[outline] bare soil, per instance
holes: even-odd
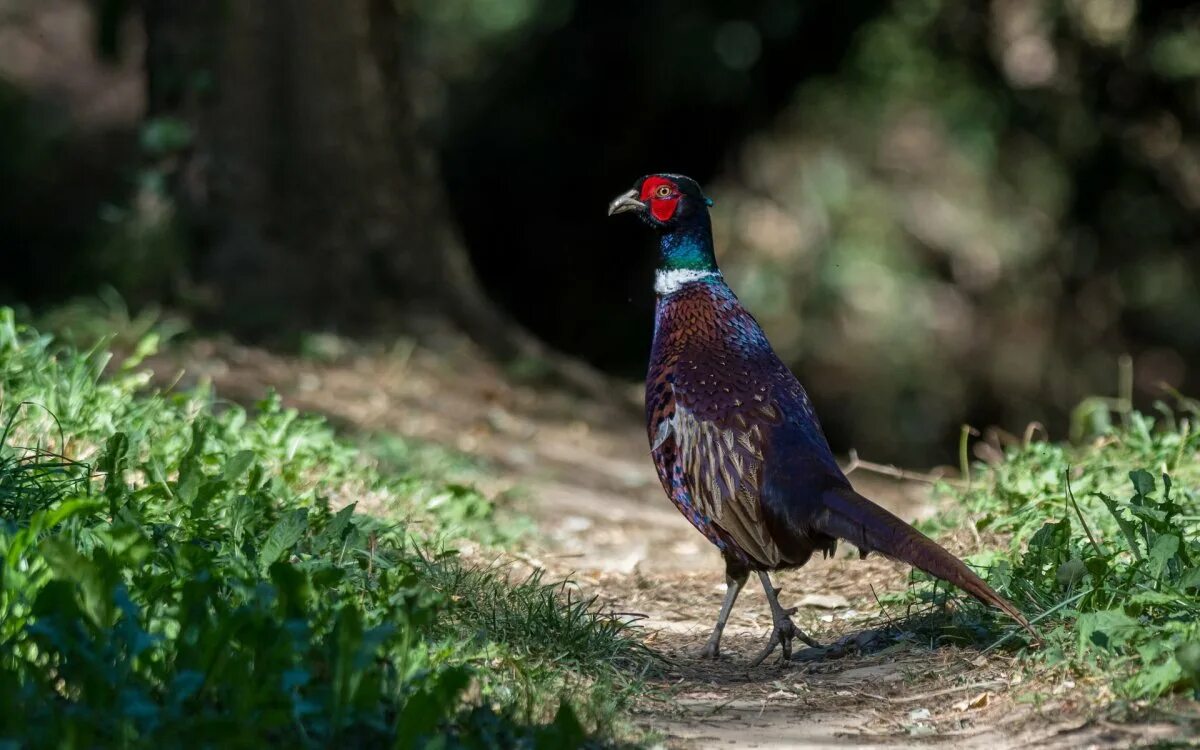
[[[389,432],[442,445],[486,462],[485,492],[519,495],[538,528],[517,554],[521,562],[570,579],[613,611],[637,615],[642,639],[666,659],[657,698],[638,707],[637,722],[661,733],[668,748],[902,747],[1019,748],[1131,747],[1188,740],[1186,727],[1169,721],[1117,723],[1107,718],[1104,686],[1076,684],[1064,676],[1048,675],[1035,686],[1021,682],[1010,655],[892,638],[883,650],[836,659],[747,667],[764,643],[771,620],[764,595],[752,579],[732,612],[719,661],[697,658],[720,604],[724,588],[721,558],[666,500],[651,466],[644,429],[629,403],[637,397],[633,386],[606,404],[512,382],[468,346],[436,353],[403,347],[388,353],[347,354],[326,362],[287,357],[226,343],[202,341],[155,363],[160,377],[171,381],[182,367],[184,381],[211,380],[222,397],[250,401],[274,386],[288,404],[324,414],[350,429]],[[824,644],[884,625],[876,594],[905,587],[909,570],[899,564],[846,552],[777,577],[785,606],[801,604],[795,623]],[[934,512],[930,493],[922,483],[892,481],[858,472],[852,477],[860,490],[909,520]],[[978,542],[965,533],[950,542],[957,552],[969,552]]]

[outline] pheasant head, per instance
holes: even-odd
[[[693,179],[679,174],[659,173],[640,178],[631,189],[614,199],[609,205],[608,215],[632,212],[658,232],[661,238],[660,249],[660,269],[667,270],[716,271],[716,266],[708,207],[713,204]]]

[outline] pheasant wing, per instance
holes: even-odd
[[[761,499],[764,453],[769,432],[782,419],[779,409],[765,400],[752,402],[754,406],[723,408],[717,403],[696,403],[676,390],[674,415],[670,420],[669,429],[677,443],[679,459],[692,497],[698,509],[729,535],[744,552],[764,565],[773,567],[779,564],[783,557],[764,520]]]

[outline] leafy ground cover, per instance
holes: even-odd
[[[597,464],[578,504],[566,503],[561,476],[537,486],[528,466],[554,465],[574,427],[537,423],[556,449],[508,468],[527,483],[539,534],[505,516],[461,477],[487,479],[507,451],[465,460],[439,432],[419,442],[391,437],[422,402],[389,391],[384,412],[349,407],[369,401],[382,373],[407,375],[416,394],[445,383],[416,367],[267,358],[249,373],[241,351],[218,352],[220,361],[242,361],[219,382],[243,402],[276,383],[296,402],[348,428],[339,438],[324,421],[283,408],[274,396],[249,409],[216,400],[208,391],[155,390],[138,363],[162,330],[151,321],[116,321],[93,331],[125,331],[114,346],[131,353],[125,362],[110,362],[102,348],[80,354],[16,325],[7,312],[0,319],[0,428],[0,737],[32,745],[259,744],[414,746],[434,736],[446,746],[552,746],[639,740],[627,717],[649,724],[679,711],[670,695],[698,700],[703,734],[736,697],[749,701],[729,737],[749,742],[816,731],[807,714],[846,718],[847,731],[907,731],[913,693],[1004,682],[994,708],[934,709],[933,727],[949,732],[967,716],[983,732],[1014,699],[1069,712],[1111,718],[1115,707],[1195,714],[1196,585],[1200,438],[1193,431],[1198,409],[1185,399],[1151,417],[1096,401],[1081,416],[1075,444],[1017,441],[962,482],[942,487],[949,502],[925,527],[958,549],[985,550],[969,559],[1036,621],[1047,643],[1036,650],[1001,617],[927,581],[905,591],[900,572],[877,560],[816,564],[791,575],[788,591],[842,591],[865,616],[878,599],[889,605],[881,622],[826,620],[805,609],[803,626],[827,641],[875,627],[893,632],[883,651],[815,665],[765,666],[749,674],[742,657],[760,647],[765,609],[750,593],[735,612],[728,659],[716,664],[689,661],[711,626],[714,578],[694,562],[703,549],[665,503],[640,449],[640,426],[587,443],[579,462],[562,465],[571,478]],[[559,576],[580,569],[580,583],[619,610],[650,613],[651,627],[634,634],[565,588],[512,575],[538,566],[486,567],[447,550],[516,545],[536,558],[572,514],[590,509],[600,489],[607,505],[628,515],[624,527],[609,512],[587,520],[585,556],[545,557]],[[856,690],[880,695],[884,685],[857,686],[854,674],[904,665],[887,654],[911,646],[926,673],[928,644],[965,646],[940,650],[942,678],[895,687],[895,706],[870,698],[875,722],[864,728]],[[649,665],[642,638],[667,657],[650,682],[661,701],[638,701],[645,687],[634,677]],[[485,422],[506,448],[526,429],[520,411]],[[647,556],[645,571],[594,579],[626,550]],[[648,483],[634,485],[605,451],[628,444],[630,465],[646,469]],[[896,623],[907,607],[954,599],[951,617],[939,606]],[[781,675],[793,674],[798,698],[780,697]],[[472,429],[473,419],[439,426],[451,436]],[[819,689],[840,671],[839,692]],[[469,412],[491,409],[486,394]]]
[[[1026,699],[1040,700],[1036,685],[1070,680],[1085,685],[1094,704],[1145,707],[1164,695],[1200,697],[1200,434],[1195,430],[1200,404],[1181,397],[1173,409],[1159,403],[1155,417],[1126,408],[1113,412],[1097,401],[1086,404],[1093,433],[1079,445],[1028,440],[1016,443],[988,466],[975,467],[975,481],[966,487],[945,487],[952,501],[947,510],[926,525],[933,534],[970,525],[976,534],[987,534],[991,549],[968,559],[987,571],[988,581],[1034,619],[1046,642],[1041,649],[1022,649],[1020,663],[1029,675],[1041,675]],[[953,596],[961,603],[957,625],[975,629],[986,613],[956,593],[936,592],[929,584],[915,595],[926,599]]]
[[[468,563],[452,550],[449,539],[503,537],[487,501],[468,489],[413,472],[396,474],[396,444],[388,444],[389,472],[318,418],[299,414],[269,396],[251,410],[219,401],[206,389],[184,393],[154,390],[139,363],[156,347],[152,331],[139,338],[127,360],[115,364],[102,346],[78,352],[15,322],[12,311],[0,308],[0,744],[22,746],[425,746],[430,740],[448,747],[566,746],[613,743],[629,735],[620,711],[641,689],[636,675],[649,661],[621,620],[606,616],[562,586],[534,576],[514,581],[505,568]],[[371,505],[372,515],[354,512],[359,504]]]

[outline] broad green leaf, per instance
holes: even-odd
[[[1154,493],[1155,489],[1155,481],[1152,475],[1144,469],[1138,469],[1130,472],[1129,477],[1133,484],[1138,497],[1143,498]]]
[[[265,574],[272,564],[281,559],[302,538],[308,527],[308,510],[304,508],[297,508],[286,513],[270,530],[264,543],[259,551],[259,562],[260,568]]]
[[[1131,521],[1124,516],[1121,506],[1114,500],[1106,494],[1097,492],[1093,495],[1101,500],[1115,520],[1128,546],[1129,551],[1133,553],[1136,558],[1141,559],[1141,553],[1136,530]]]
[[[1165,526],[1169,519],[1168,513],[1152,505],[1140,505],[1136,503],[1131,503],[1126,506],[1132,514],[1146,522],[1152,528],[1160,531],[1165,529]]]
[[[49,530],[70,519],[80,517],[85,517],[102,511],[108,506],[102,501],[83,498],[63,501],[56,508],[46,511],[40,511],[34,515],[30,525],[40,530]]]
[[[203,482],[195,492],[194,496],[189,505],[190,519],[201,522],[200,529],[207,530],[210,519],[209,507],[212,500],[227,489],[228,483],[222,479],[210,479]]]
[[[1169,563],[1175,559],[1180,547],[1180,538],[1172,534],[1164,534],[1157,538],[1148,555],[1150,563],[1150,574],[1155,579],[1160,578]]]
[[[205,477],[199,465],[199,461],[194,456],[186,456],[180,466],[178,480],[176,484],[176,494],[182,503],[190,505],[195,501]]]
[[[256,456],[253,450],[242,450],[237,453],[227,461],[223,475],[223,480],[231,485],[235,483],[240,479],[254,463]]]
[[[1108,649],[1117,649],[1140,628],[1137,621],[1131,618],[1120,609],[1081,614],[1076,622],[1081,647],[1091,644]]]
[[[1024,564],[1037,567],[1050,566],[1056,568],[1069,558],[1070,522],[1065,518],[1055,522],[1045,522],[1029,540],[1024,560]]]
[[[124,432],[117,432],[108,438],[104,451],[98,463],[100,470],[106,474],[104,494],[112,501],[119,497],[125,490],[123,474],[129,448],[129,438]]]
[[[315,541],[314,548],[318,551],[331,551],[331,547],[341,544],[344,535],[351,521],[357,503],[351,503],[338,511],[321,532]]]
[[[260,512],[255,500],[247,495],[238,495],[233,501],[231,510],[229,512],[228,522],[232,539],[235,544],[240,546],[247,535],[254,527]]]

